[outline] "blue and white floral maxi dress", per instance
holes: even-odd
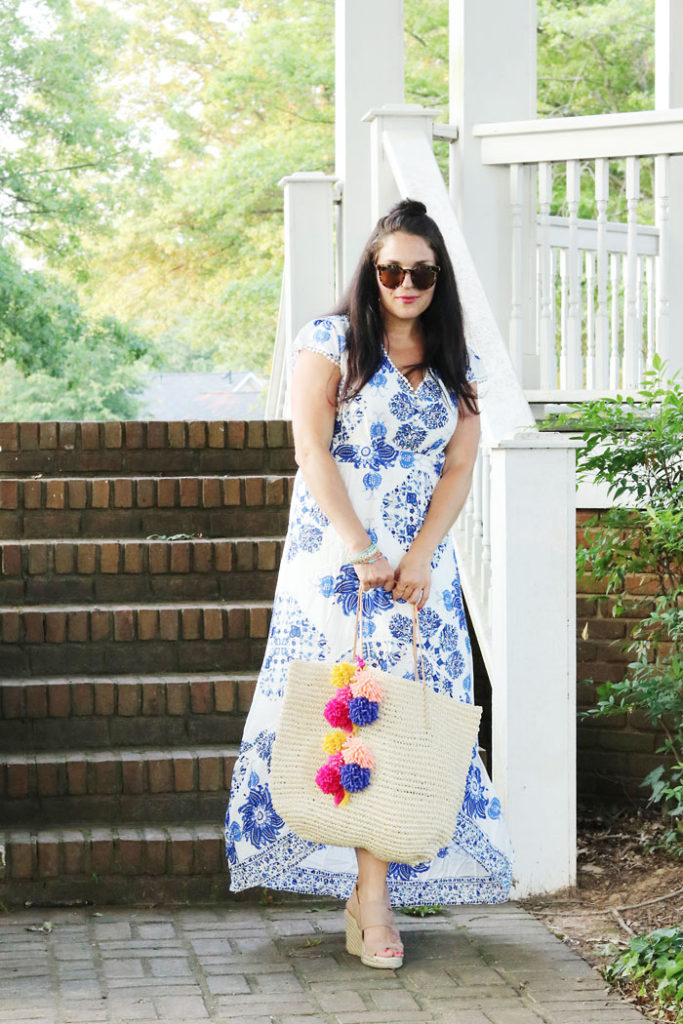
[[[269,789],[270,756],[290,659],[336,662],[350,658],[359,583],[343,542],[313,499],[300,471],[296,478],[266,651],[234,772],[225,829],[232,890],[240,890],[254,885],[348,898],[356,879],[355,850],[306,842],[288,829],[272,805]],[[415,391],[386,355],[379,369],[354,399],[339,406],[330,448],[360,521],[395,568],[422,524],[443,464],[444,450],[457,424],[457,405],[436,376],[429,372]],[[388,883],[393,905],[505,902],[511,881],[511,851],[500,803],[477,753],[470,766],[464,800],[451,843],[431,862],[412,866],[393,862],[388,869]],[[435,690],[465,702],[472,702],[472,658],[454,548],[448,536],[433,554],[430,598],[419,614],[426,673]],[[363,594],[365,660],[395,674],[413,678],[410,607],[380,587]],[[303,347],[321,353],[343,368],[347,318],[334,316],[306,325],[295,340],[293,358]],[[483,380],[478,357],[470,353],[470,378]]]

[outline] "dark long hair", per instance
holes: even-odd
[[[466,378],[467,358],[462,311],[453,269],[442,234],[433,219],[427,215],[425,205],[420,201],[405,199],[394,206],[376,225],[366,245],[348,290],[335,312],[349,317],[349,328],[346,335],[347,371],[341,395],[347,399],[355,396],[379,368],[384,352],[384,329],[375,264],[377,254],[387,236],[399,232],[422,237],[431,248],[440,271],[431,303],[420,317],[424,340],[424,359],[413,368],[435,371],[449,392],[457,399],[461,399],[471,412],[478,413],[475,392]]]

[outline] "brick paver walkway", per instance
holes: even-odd
[[[248,905],[183,909],[26,910],[0,916],[0,1021],[4,1024],[99,1024],[203,1024],[411,1024],[644,1024],[642,1015],[608,993],[599,975],[527,913],[515,906],[450,908],[441,917],[399,919],[406,947],[406,965],[397,972],[368,969],[344,952],[341,912],[329,901],[300,901],[267,907]],[[29,931],[47,919],[53,923],[51,933]]]

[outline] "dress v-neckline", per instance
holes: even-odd
[[[406,376],[396,365],[385,348],[384,353],[386,359],[393,369],[405,383],[415,396],[424,383],[428,375],[429,370],[425,370],[422,378],[416,387],[414,387]]]

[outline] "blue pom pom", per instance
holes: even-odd
[[[372,723],[378,718],[379,712],[379,704],[366,698],[367,697],[360,697],[352,698],[349,703],[349,717],[352,723],[357,726],[364,726]]]
[[[370,783],[370,769],[364,768],[355,763],[349,763],[342,766],[340,771],[342,787],[348,792],[356,792],[365,789]]]

